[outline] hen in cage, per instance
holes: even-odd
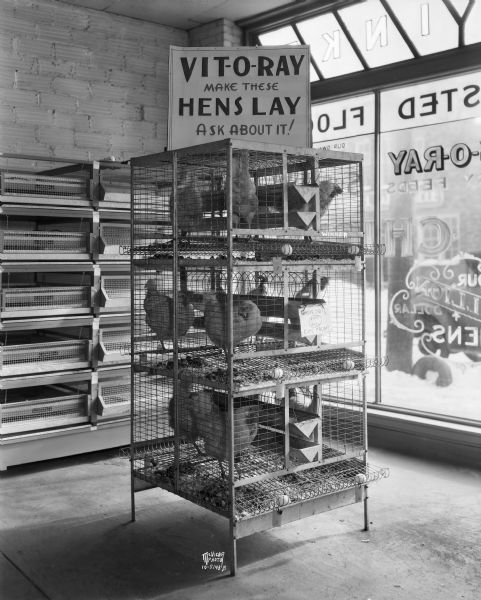
[[[227,357],[228,330],[227,307],[228,296],[223,291],[218,292],[209,292],[204,294],[204,324],[206,332],[209,337],[214,344],[222,349]],[[258,333],[262,326],[261,314],[257,305],[252,301],[248,299],[234,299],[233,303],[232,318],[232,338],[233,348],[243,340]]]
[[[337,195],[342,194],[343,190],[338,184],[330,180],[324,180],[318,182],[318,186],[320,191],[320,216],[322,217],[326,212],[329,206],[332,201]]]
[[[237,228],[240,224],[241,219],[245,220],[249,228],[252,228],[252,223],[257,213],[259,204],[254,181],[251,177],[249,171],[249,150],[241,150],[233,154],[232,161],[232,217],[233,227]]]
[[[252,296],[254,298],[261,296],[268,296],[268,291],[267,287],[268,279],[265,275],[259,275],[257,279],[258,285],[249,291],[249,296]]]
[[[190,384],[183,381],[179,387],[179,392],[177,396],[177,401],[175,396],[171,397],[168,407],[169,423],[170,427],[175,431],[175,419],[176,403],[178,407],[178,430],[179,436],[185,439],[193,444],[199,454],[203,454],[197,443],[200,433],[198,425],[198,420],[194,411],[191,396],[191,388]]]
[[[203,200],[201,190],[199,186],[198,176],[195,170],[192,170],[179,168],[176,202],[177,212],[177,226],[180,231],[181,236],[185,238],[189,232],[193,232],[199,228],[202,222],[204,216],[203,209]],[[170,215],[171,223],[174,224],[174,193],[170,198]]]
[[[222,477],[225,478],[225,472],[223,463],[228,457],[228,435],[227,428],[228,424],[227,401],[226,395],[212,390],[206,389],[191,393],[192,409],[195,419],[195,425],[200,435],[204,440],[205,453],[217,459],[221,470]],[[239,464],[243,451],[250,447],[258,432],[258,415],[255,407],[247,405],[234,407],[234,435],[233,446],[235,467],[240,478],[241,475]]]
[[[160,342],[163,351],[166,352],[165,341],[173,339],[174,327],[173,323],[174,313],[174,304],[172,298],[160,292],[154,279],[149,279],[145,285],[146,291],[143,304],[145,312],[145,322],[155,334]],[[186,295],[182,293],[179,296],[179,302],[177,308],[177,335],[180,337],[185,335],[193,323],[194,319],[194,310],[193,305],[189,303]]]

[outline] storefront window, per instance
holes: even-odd
[[[381,93],[381,229],[387,252],[383,260],[382,299],[382,347],[390,362],[382,374],[382,404],[461,418],[481,420],[481,170],[480,165],[481,141],[481,97],[479,72]]]

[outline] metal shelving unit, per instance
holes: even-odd
[[[228,140],[132,159],[132,237],[131,242],[132,314],[132,514],[135,519],[135,491],[156,485],[226,517],[230,532],[230,569],[236,573],[236,539],[338,506],[363,501],[367,529],[367,484],[387,475],[387,471],[368,464],[364,371],[376,360],[366,358],[364,338],[364,256],[377,250],[364,244],[363,231],[361,155]]]
[[[30,156],[1,154],[0,160],[0,361],[2,376],[0,383],[0,469],[12,465],[125,444],[128,440],[129,414],[125,400],[125,384],[130,382],[130,267],[128,254],[121,253],[119,245],[128,243],[130,226],[130,166],[108,162],[79,162]],[[120,386],[116,392],[112,381]]]

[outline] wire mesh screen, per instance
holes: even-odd
[[[63,286],[59,287],[41,286],[33,286],[31,287],[8,288],[0,291],[2,312],[9,313],[52,310],[68,311],[74,309],[89,308],[91,303],[91,288],[88,286]]]
[[[104,223],[100,225],[100,230],[99,253],[103,255],[107,255],[117,257],[127,258],[123,253],[123,249],[130,244],[130,225],[121,223]]]
[[[89,409],[88,398],[87,394],[63,395],[55,395],[50,391],[50,397],[28,400],[23,399],[17,402],[11,401],[0,404],[0,432],[4,434],[56,427],[67,424],[76,424],[88,421]]]
[[[101,305],[106,308],[116,308],[123,307],[128,309],[130,305],[130,276],[126,275],[101,275],[101,284],[102,294]]]
[[[46,231],[35,231],[5,230],[0,233],[0,251],[6,254],[13,253],[49,253],[54,254],[67,253],[71,254],[88,253],[90,249],[90,237],[88,233],[72,232]]]
[[[0,349],[0,361],[3,375],[13,375],[27,373],[55,371],[89,366],[90,362],[91,342],[87,340],[46,341],[45,337],[32,334],[27,339],[19,340],[13,335],[6,338],[7,343]],[[15,341],[24,343],[10,343]]]
[[[56,197],[79,198],[87,198],[89,189],[88,182],[85,178],[59,177],[36,175],[38,174],[14,173],[5,172],[0,174],[1,184],[1,193],[7,195]]]

